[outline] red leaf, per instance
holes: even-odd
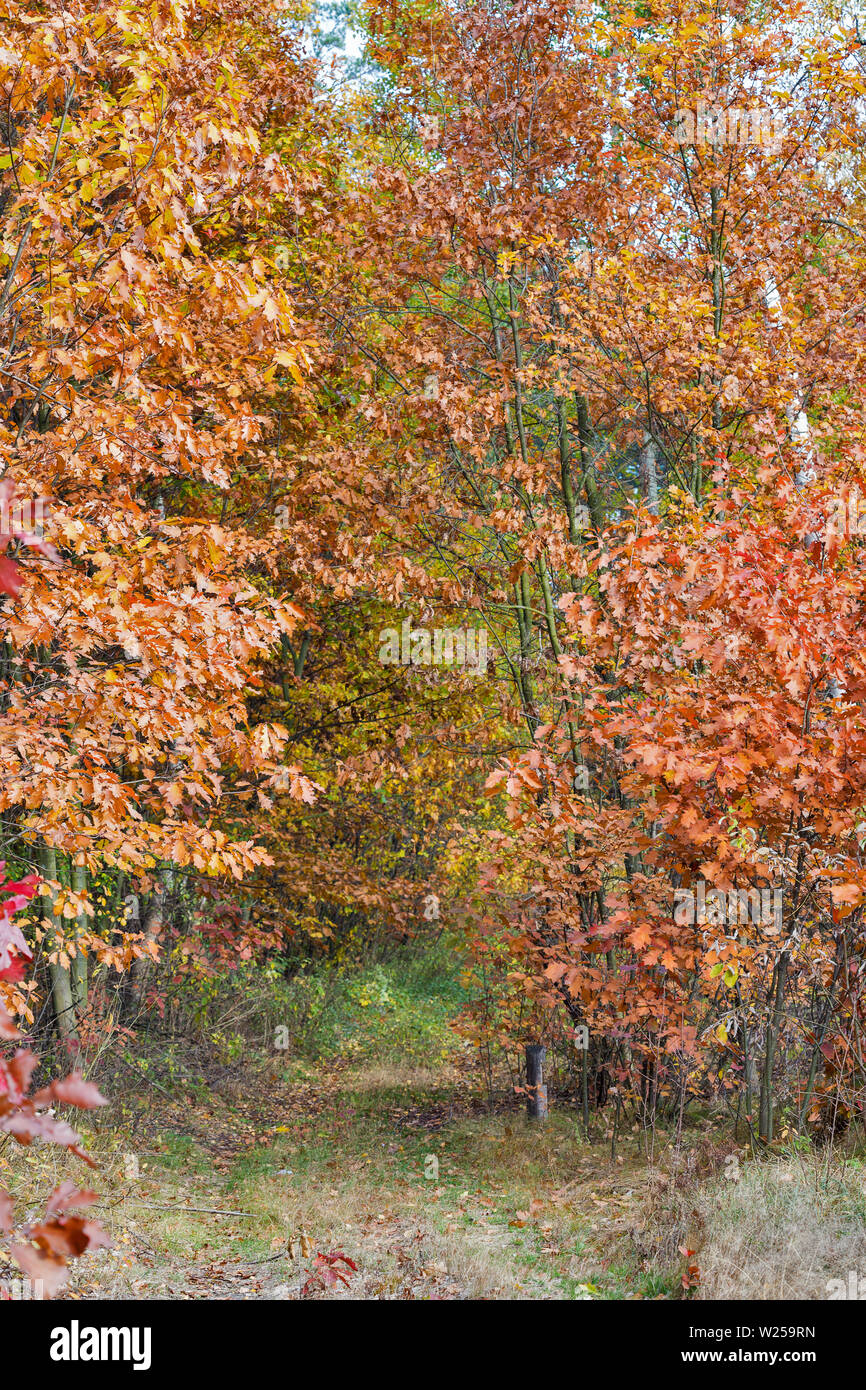
[[[14,1245],[11,1249],[12,1256],[23,1272],[35,1282],[41,1279],[45,1295],[50,1298],[67,1282],[69,1272],[63,1257],[44,1253],[30,1245]]]
[[[5,555],[0,555],[0,593],[10,594],[15,599],[21,590],[21,580],[19,571],[16,565]]]
[[[33,1099],[36,1104],[50,1103],[52,1100],[80,1108],[91,1109],[109,1103],[94,1085],[85,1081],[77,1071],[73,1071],[67,1078],[52,1083],[34,1095]]]
[[[33,1053],[19,1049],[11,1060],[0,1062],[0,1093],[5,1093],[13,1104],[18,1104],[25,1098],[37,1060]]]
[[[20,928],[6,916],[1,916],[0,921],[0,977],[7,978],[5,971],[18,967],[20,957],[32,959],[32,952]],[[8,908],[9,904],[3,904],[4,911]]]
[[[22,1036],[15,1027],[9,1014],[0,1006],[0,1039],[10,1041],[18,1040]]]
[[[63,1214],[71,1206],[88,1206],[98,1200],[96,1193],[91,1190],[79,1190],[73,1182],[67,1179],[51,1194],[46,1207],[46,1216]]]

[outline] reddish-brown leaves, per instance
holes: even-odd
[[[68,1213],[70,1207],[91,1205],[96,1199],[96,1193],[77,1190],[74,1184],[67,1181],[54,1191],[48,1201],[44,1221],[25,1228],[22,1233],[30,1243],[14,1243],[10,1251],[22,1271],[35,1281],[41,1279],[46,1295],[51,1298],[69,1278],[68,1261],[81,1255],[86,1251],[110,1247],[111,1241],[96,1223]]]
[[[0,1131],[26,1146],[36,1139],[63,1145],[93,1167],[93,1162],[79,1146],[79,1136],[67,1122],[57,1117],[50,1107],[61,1104],[88,1110],[108,1103],[95,1086],[75,1072],[30,1094],[30,1084],[39,1059],[29,1050],[18,1049],[11,1058],[0,1057]],[[67,1281],[67,1259],[110,1243],[97,1224],[69,1214],[69,1207],[92,1205],[97,1194],[79,1189],[67,1179],[54,1191],[48,1201],[43,1222],[24,1228],[17,1243],[10,1250],[22,1271],[34,1280],[41,1280],[49,1298]],[[7,895],[2,907],[8,914],[25,903],[34,891],[35,879],[19,883],[0,884],[0,895]],[[9,1194],[0,1190],[0,1231],[7,1233],[13,1229],[13,1209]],[[9,931],[9,940],[20,954],[31,955],[20,930],[5,916],[0,921]],[[0,1004],[0,1040],[15,1041],[20,1035],[6,1012]]]

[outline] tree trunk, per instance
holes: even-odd
[[[761,1080],[759,1122],[759,1136],[766,1144],[773,1141],[773,1067],[776,1047],[781,1020],[783,996],[787,973],[788,957],[784,951],[779,958],[776,971],[775,988],[772,1017],[768,1019],[764,1065]]]
[[[174,876],[173,868],[166,866],[159,872],[143,924],[143,945],[156,941],[162,931],[164,921],[166,900],[173,886]],[[130,971],[129,992],[128,997],[130,1006],[133,1010],[140,1008],[144,999],[144,991],[149,973],[150,959],[149,955],[141,955],[133,961]]]
[[[656,445],[650,434],[645,432],[643,446],[640,451],[639,472],[642,495],[646,500],[649,510],[657,516],[659,511],[658,482],[656,459]]]
[[[63,1042],[77,1041],[77,1033],[75,1013],[75,1000],[70,969],[59,960],[49,961],[49,973],[53,1010],[59,1036]],[[58,879],[55,849],[44,844],[39,851],[40,874],[47,883]],[[46,933],[45,942],[49,955],[59,948],[54,929],[56,920],[53,911],[57,896],[53,889],[47,899],[47,911],[45,915],[50,925]]]
[[[544,1045],[528,1045],[525,1050],[526,1062],[527,1112],[531,1119],[545,1119],[548,1111],[547,1096],[547,1087],[543,1081],[543,1070],[546,1051]]]
[[[79,939],[88,929],[87,913],[80,912],[77,918],[76,941],[76,954],[72,964],[73,991],[78,1011],[86,1011],[88,1000],[88,967],[87,958],[81,948]],[[79,894],[87,891],[87,871],[84,866],[73,865],[71,871],[71,887]]]

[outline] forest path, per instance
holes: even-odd
[[[99,1129],[91,1146],[103,1165],[96,1184],[104,1198],[102,1217],[116,1247],[82,1263],[67,1297],[254,1299],[324,1297],[405,1299],[671,1297],[676,1293],[676,1273],[663,1277],[642,1267],[640,1232],[648,1171],[643,1157],[628,1139],[614,1160],[602,1133],[590,1146],[580,1135],[576,1113],[555,1108],[544,1125],[528,1123],[518,1102],[491,1113],[477,1094],[477,1082],[460,1059],[436,1066],[315,1064],[282,1079],[272,1072],[241,1076],[171,1098],[164,1089],[149,1091],[122,1131]],[[315,1254],[343,1254],[356,1265],[334,1264],[350,1281],[330,1283],[327,1267],[316,1274]]]

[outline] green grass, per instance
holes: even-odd
[[[637,1221],[646,1168],[635,1139],[620,1143],[621,1164],[611,1161],[608,1141],[586,1142],[574,1110],[555,1104],[545,1125],[527,1123],[522,1105],[489,1112],[482,1075],[451,1025],[464,1002],[458,954],[445,939],[425,951],[410,947],[370,964],[325,964],[287,981],[280,963],[208,984],[198,1045],[189,1049],[175,1039],[161,1054],[158,1036],[139,1074],[159,1086],[140,1095],[145,1114],[167,1109],[161,1138],[146,1155],[146,1206],[131,1207],[151,1252],[131,1276],[149,1288],[172,1287],[214,1259],[232,1269],[245,1258],[262,1277],[276,1279],[282,1262],[272,1252],[305,1231],[319,1250],[343,1250],[359,1263],[357,1296],[600,1299],[680,1297],[678,1255],[662,1271],[648,1267],[628,1233]],[[277,1026],[289,1034],[285,1051],[269,1045]],[[194,1212],[195,1207],[241,1211],[242,1217]],[[438,1174],[428,1176],[430,1155],[438,1158]]]
[[[190,1136],[169,1132],[163,1136],[161,1149],[158,1155],[158,1165],[167,1170],[185,1174],[203,1172],[207,1169],[207,1157],[197,1145],[194,1139]]]
[[[458,979],[459,961],[444,942],[423,954],[407,950],[375,964],[347,969],[331,964],[320,965],[315,971],[295,977],[285,988],[285,1020],[293,1049],[310,1058],[342,1058],[360,1061],[392,1057],[431,1064],[447,1058],[454,1052],[455,1038],[451,1024],[465,998]]]

